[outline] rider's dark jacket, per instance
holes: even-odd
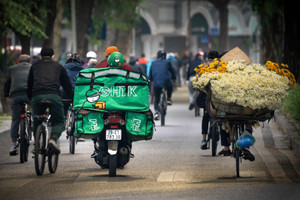
[[[20,95],[28,95],[26,94],[27,88],[27,81],[28,75],[31,65],[30,63],[26,62],[22,62],[18,64],[10,67],[9,69],[10,71],[10,75],[9,79],[5,82],[4,87],[4,92],[6,97],[10,96],[12,97]]]
[[[68,62],[70,63],[66,63],[64,66],[68,74],[73,88],[75,88],[76,80],[78,74],[80,70],[84,69],[83,68],[81,64],[77,62]]]
[[[174,80],[176,79],[176,75],[170,61],[167,60],[162,58],[158,58],[152,62],[150,69],[149,78],[154,83],[154,87],[158,87],[162,88],[167,86],[166,85],[170,82],[170,79]]]
[[[32,66],[29,73],[28,80],[28,88],[27,93],[29,98],[30,98],[37,95],[44,94],[55,94],[59,96],[61,95],[60,90],[61,85],[66,93],[68,99],[72,97],[72,86],[70,82],[70,80],[65,68],[61,65],[58,63],[51,60],[51,58],[43,58],[43,60],[40,60],[34,64]]]

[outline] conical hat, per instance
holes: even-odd
[[[247,65],[252,63],[252,61],[239,47],[235,47],[220,58],[221,61],[228,62],[234,60],[245,60]]]

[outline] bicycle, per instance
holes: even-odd
[[[165,124],[165,118],[167,111],[167,90],[164,88],[163,87],[160,97],[160,101],[159,106],[160,114],[161,126],[164,126]]]
[[[35,136],[35,146],[34,150],[35,168],[36,173],[38,176],[43,175],[45,165],[46,161],[48,161],[48,167],[51,174],[56,172],[56,171],[58,164],[59,155],[52,152],[51,151],[48,147],[48,142],[50,138],[51,132],[51,116],[49,113],[49,107],[51,107],[51,102],[47,100],[41,100],[39,103],[41,107],[46,107],[45,112],[44,114],[35,116],[36,119],[42,121],[42,122],[37,128]],[[48,157],[48,160],[45,158]]]
[[[20,163],[23,163],[28,161],[28,154],[30,143],[30,141],[32,137],[32,126],[31,113],[27,108],[28,105],[25,103],[21,103],[22,107],[21,118],[19,125],[19,136],[20,154]]]
[[[77,144],[78,138],[74,136],[75,126],[75,112],[73,108],[72,107],[72,100],[68,99],[62,99],[63,103],[69,103],[69,107],[67,111],[66,118],[66,123],[65,128],[67,136],[66,136],[69,141],[69,152],[70,154],[74,154],[75,152],[75,144]]]

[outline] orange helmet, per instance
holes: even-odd
[[[107,48],[106,51],[106,57],[108,57],[111,53],[115,52],[119,52],[118,48],[115,46],[111,46]]]

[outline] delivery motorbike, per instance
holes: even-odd
[[[109,112],[104,114],[103,118],[104,120],[104,128],[97,138],[92,140],[94,140],[94,146],[95,150],[91,157],[94,158],[95,162],[103,169],[109,168],[109,176],[116,176],[116,168],[123,168],[129,161],[131,157],[131,142],[126,132],[125,114],[121,112]]]
[[[132,147],[131,143],[134,141],[148,140],[152,139],[154,127],[153,114],[150,109],[149,96],[149,81],[143,74],[125,70],[113,68],[90,68],[79,71],[76,81],[76,85],[74,93],[73,106],[75,114],[75,137],[92,139],[94,143],[94,152],[91,156],[98,165],[105,169],[109,169],[109,176],[116,176],[116,169],[124,167],[133,156],[131,152]]]

